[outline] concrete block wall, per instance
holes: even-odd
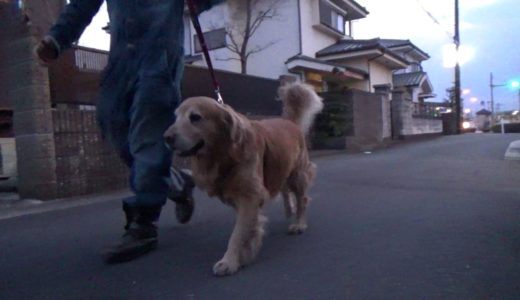
[[[127,171],[111,148],[102,141],[95,122],[95,111],[80,111],[78,101],[88,101],[94,105],[99,74],[89,74],[77,80],[71,75],[79,73],[74,67],[72,51],[66,52],[59,61],[50,68],[40,65],[33,55],[33,48],[47,31],[65,2],[61,0],[7,0],[0,2],[0,75],[1,82],[0,109],[12,109],[18,173],[17,188],[22,198],[50,199],[99,192],[121,188],[127,185]],[[59,105],[65,101],[71,101],[72,105]]]
[[[438,134],[442,134],[443,128],[442,119],[438,118],[413,117],[412,120],[412,130],[411,128],[412,135],[421,135]]]
[[[394,138],[403,138],[423,135],[442,134],[443,130],[443,123],[441,119],[430,117],[414,116],[414,106],[408,93],[401,91],[393,91],[393,100],[391,101],[392,109],[392,116],[393,134]]]
[[[82,195],[126,188],[127,186],[128,171],[112,148],[102,138],[96,124],[94,110],[78,110],[79,106],[74,109],[70,107],[66,109],[57,109],[53,111],[54,133],[54,140],[56,152],[56,172],[58,189],[57,196],[62,197]]]
[[[389,116],[385,107],[388,97],[383,94],[377,93],[370,93],[359,91],[354,91],[352,94],[354,123],[354,134],[346,138],[347,149],[358,151],[370,150],[382,147],[388,142],[389,138],[385,124],[390,122],[387,119]]]

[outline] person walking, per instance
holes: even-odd
[[[97,120],[103,136],[115,146],[116,151],[130,170],[130,186],[134,196],[123,199],[123,210],[127,221],[124,234],[117,244],[110,248],[104,256],[107,263],[116,263],[134,259],[156,248],[158,240],[157,225],[162,207],[168,198],[176,203],[176,217],[181,224],[190,221],[194,207],[192,192],[194,185],[189,172],[172,168],[172,154],[163,141],[163,134],[174,121],[174,111],[181,101],[180,86],[184,65],[184,52],[183,48],[184,32],[183,14],[185,5],[184,0],[107,0],[111,41],[108,62],[101,79],[101,89],[97,107]],[[79,38],[105,0],[71,0],[65,7],[56,22],[35,49],[36,54],[43,63],[50,63],[56,59]],[[196,6],[198,14],[225,0],[192,0]]]

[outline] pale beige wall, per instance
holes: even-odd
[[[374,90],[373,86],[376,85],[388,84],[392,85],[392,81],[393,77],[392,74],[392,70],[389,69],[385,66],[384,65],[374,61],[370,61],[370,82],[371,86],[370,88],[370,92],[374,92]]]
[[[302,41],[302,54],[311,57],[315,57],[316,52],[337,42],[337,38],[316,29],[312,26],[319,24],[319,0],[301,0],[300,2]]]
[[[277,9],[279,17],[264,22],[249,42],[249,49],[253,49],[256,47],[264,47],[272,43],[268,48],[252,55],[248,60],[248,74],[268,78],[278,79],[280,75],[284,75],[288,73],[285,63],[289,58],[298,54],[300,50],[300,38],[298,24],[298,2],[294,0],[282,0]],[[201,25],[204,31],[226,27],[230,20],[228,6],[224,4],[204,13],[200,17]],[[225,70],[233,72],[240,72],[241,68],[240,62],[236,60],[230,60],[230,58],[239,58],[227,48],[222,48],[210,51],[213,65],[217,69]],[[193,35],[195,32],[191,24],[186,30],[192,32],[185,35],[190,38],[185,44],[185,49],[193,49]],[[204,60],[195,63],[194,65],[201,66],[207,66]],[[231,43],[228,36],[228,44]]]

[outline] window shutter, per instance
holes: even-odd
[[[323,24],[333,28],[335,27],[333,23],[332,22],[332,9],[325,1],[321,0],[320,3],[319,9],[320,11],[320,22]]]

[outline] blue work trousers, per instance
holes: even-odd
[[[178,56],[172,64],[168,64],[168,59],[161,57],[153,60],[155,64],[147,64],[147,68],[140,70],[135,74],[129,74],[123,71],[128,66],[122,65],[108,68],[106,72],[115,72],[121,75],[116,77],[111,73],[107,82],[103,82],[101,96],[98,105],[98,121],[106,138],[112,142],[122,159],[131,170],[130,185],[135,196],[124,200],[126,204],[132,207],[158,207],[157,219],[161,206],[165,203],[170,185],[171,152],[164,143],[163,135],[166,130],[175,120],[174,111],[180,101],[179,84],[182,73],[182,56]]]

